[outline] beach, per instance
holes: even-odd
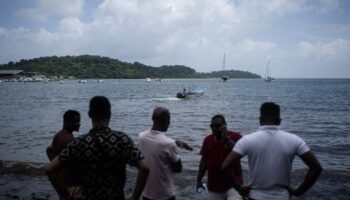
[[[0,199],[30,199],[45,200],[43,199],[54,200],[59,198],[45,175],[46,164],[26,166],[26,163],[17,163],[16,167],[10,165],[15,163],[5,163],[1,162],[0,169],[2,178],[0,180]],[[350,173],[341,171],[335,172],[324,171],[317,183],[304,195],[298,198],[294,197],[292,199],[314,200],[318,199],[343,200],[348,199],[350,192],[350,185],[349,181],[350,177]],[[185,170],[181,173],[175,175],[176,194],[177,199],[182,200],[189,200],[198,199],[209,200],[206,193],[199,194],[195,192],[197,170]],[[127,180],[125,190],[126,198],[133,191],[134,183],[135,185],[137,171],[130,167],[127,171]],[[298,186],[301,182],[306,170],[297,170],[292,175],[292,186]],[[247,177],[247,172],[245,169],[244,176]]]

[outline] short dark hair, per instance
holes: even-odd
[[[103,96],[95,96],[90,100],[89,109],[89,117],[94,120],[99,120],[110,119],[111,115],[111,105],[108,99],[109,98],[107,98]]]
[[[64,123],[73,121],[75,116],[79,116],[80,118],[80,113],[78,111],[74,110],[68,110],[64,113],[63,117]]]
[[[214,115],[211,120],[212,121],[216,120],[217,119],[221,119],[225,125],[226,124],[227,124],[224,116],[220,114],[216,114],[218,115]]]
[[[170,117],[170,113],[168,109],[164,107],[157,107],[153,110],[152,119],[154,123],[158,123],[163,124],[168,122]]]
[[[267,118],[271,119],[276,120],[280,118],[280,109],[279,105],[273,102],[266,102],[262,104],[260,110],[260,115],[261,117],[266,119]]]

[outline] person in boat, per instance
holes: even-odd
[[[153,124],[151,129],[140,133],[138,137],[138,141],[139,147],[147,162],[149,164],[150,172],[146,185],[143,192],[143,200],[175,200],[175,187],[173,177],[173,173],[180,173],[182,170],[182,164],[180,156],[179,157],[177,147],[192,151],[193,149],[185,142],[178,140],[174,140],[166,136],[165,134],[170,124],[170,114],[169,110],[163,107],[158,107],[154,109],[152,116]]]
[[[51,161],[59,154],[66,145],[74,139],[73,132],[75,131],[79,131],[80,125],[80,113],[75,110],[67,110],[63,116],[63,128],[55,134],[51,143],[46,150],[47,157]],[[76,199],[82,198],[80,187],[80,181],[78,177],[74,168],[68,166],[63,168],[60,174],[65,186],[69,191],[70,195]]]
[[[232,164],[240,161],[243,156],[248,155],[248,161],[250,182],[248,186],[243,186],[231,173],[227,173],[227,177],[231,184],[242,196],[258,200],[265,199],[288,200],[293,196],[299,196],[306,192],[316,182],[322,171],[322,167],[317,159],[303,140],[298,136],[278,129],[281,122],[279,105],[272,102],[266,102],[261,105],[260,112],[260,122],[261,126],[258,131],[248,135],[245,135],[242,139],[238,141],[233,150],[225,160],[221,168],[225,170],[229,169]],[[290,186],[292,162],[296,155],[300,157],[303,162],[309,167],[308,171],[301,185],[295,189]]]
[[[92,129],[86,134],[80,136],[73,140],[63,149],[59,155],[55,157],[48,166],[47,173],[50,181],[59,195],[60,199],[71,199],[67,190],[64,186],[59,175],[60,169],[68,165],[74,166],[79,172],[79,176],[81,179],[81,188],[85,199],[91,200],[124,199],[124,187],[126,179],[126,164],[136,166],[138,170],[137,178],[134,190],[128,200],[138,200],[141,194],[148,176],[149,171],[145,160],[131,138],[125,133],[119,131],[115,131],[109,128],[109,124],[111,115],[111,105],[108,99],[103,96],[95,96],[90,101],[89,110],[88,114],[92,122]]]
[[[216,115],[212,117],[210,126],[212,131],[212,133],[205,138],[200,151],[201,159],[199,164],[199,168],[197,176],[197,186],[196,184],[197,191],[201,188],[205,189],[202,182],[202,178],[208,170],[208,191],[209,199],[222,200],[234,200],[241,199],[239,193],[232,187],[230,183],[226,178],[225,172],[221,171],[221,166],[227,156],[231,152],[234,145],[241,137],[240,133],[228,130],[227,127],[226,121],[223,115]],[[236,177],[240,183],[243,183],[242,171],[240,161],[237,161],[235,164],[230,166],[230,170],[235,172]]]
[[[183,97],[186,97],[187,95],[186,89],[184,88],[182,93]]]

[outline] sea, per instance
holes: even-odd
[[[304,195],[295,199],[350,199],[350,79],[277,79],[272,82],[265,82],[261,79],[233,79],[223,82],[218,79],[172,79],[147,82],[142,79],[106,79],[102,82],[88,79],[86,83],[78,83],[78,80],[65,80],[63,84],[56,82],[41,83],[0,82],[0,199],[58,199],[57,195],[45,175],[48,160],[45,154],[46,147],[50,144],[54,134],[62,128],[62,115],[68,109],[78,110],[81,114],[81,127],[79,132],[73,133],[77,136],[88,132],[91,127],[91,122],[87,115],[89,101],[93,96],[100,95],[108,97],[112,105],[111,128],[126,132],[137,144],[137,134],[150,128],[152,124],[151,115],[154,108],[160,106],[168,108],[171,114],[171,124],[166,134],[170,138],[183,140],[193,147],[194,151],[178,150],[183,162],[183,172],[175,175],[177,200],[209,199],[205,193],[197,194],[195,190],[197,173],[200,157],[199,153],[204,137],[210,134],[210,119],[216,114],[224,114],[229,129],[237,131],[244,135],[250,134],[259,128],[259,108],[263,102],[277,102],[281,108],[282,128],[303,138],[318,158],[324,170],[316,184]],[[302,181],[307,169],[299,157],[294,160],[291,185],[297,187]],[[186,99],[176,99],[176,94],[184,88],[188,91],[197,87],[207,88],[204,95]],[[129,166],[125,194],[130,194],[135,183],[136,170]],[[243,157],[244,178],[246,183],[248,170],[247,159]]]

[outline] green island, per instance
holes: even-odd
[[[59,56],[42,57],[30,59],[22,59],[18,62],[10,62],[0,65],[0,70],[23,70],[27,72],[36,72],[48,76],[72,77],[79,78],[120,79],[158,78],[214,78],[221,77],[223,74],[229,78],[261,78],[261,76],[247,71],[233,70],[217,71],[213,71],[209,73],[205,73],[197,72],[193,69],[189,67],[180,65],[172,65],[170,66],[166,65],[159,67],[148,66],[138,62],[131,63],[123,62],[117,59],[113,59],[108,57],[103,57],[95,55],[82,55],[78,56]]]

